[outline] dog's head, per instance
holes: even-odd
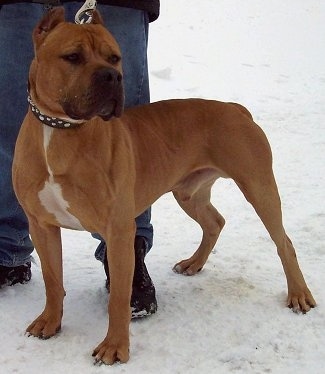
[[[117,42],[104,26],[100,14],[95,11],[93,15],[92,23],[79,25],[65,22],[64,11],[63,7],[57,7],[47,13],[33,31],[33,37],[35,57],[31,65],[29,79],[29,88],[32,99],[43,113],[56,117],[68,117],[74,120],[88,120],[95,116],[99,116],[105,120],[109,120],[113,116],[119,117],[122,113],[124,104],[124,93],[123,89],[121,53]]]

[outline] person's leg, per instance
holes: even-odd
[[[125,96],[125,108],[150,103],[150,98],[147,55],[148,35],[148,15],[144,12],[132,9],[107,6],[99,5],[98,8],[104,20],[106,26],[116,39],[121,49],[122,54]],[[137,231],[136,235],[146,238],[148,252],[152,246],[153,238],[153,228],[150,222],[151,218],[151,210],[150,208],[136,218]]]
[[[125,95],[125,108],[143,104],[150,102],[147,57],[148,27],[148,18],[146,13],[141,11],[131,9],[99,5],[98,8],[104,20],[106,26],[116,39],[120,46],[122,54]],[[132,318],[144,317],[156,312],[157,308],[157,302],[155,294],[155,289],[144,262],[145,256],[152,246],[153,236],[153,229],[150,222],[151,218],[151,210],[150,208],[136,218],[137,231],[134,245],[135,253],[135,267],[131,298]],[[107,276],[106,286],[109,290],[109,268],[106,257],[106,246],[104,242],[101,242],[96,251],[95,256],[103,262]]]
[[[103,18],[105,25],[115,38],[119,44],[122,53],[123,69],[123,77],[125,96],[125,108],[150,103],[150,98],[147,55],[148,35],[148,27],[149,25],[147,13],[139,10],[113,6],[98,4],[97,8]],[[145,238],[146,244],[146,253],[151,249],[153,242],[153,228],[151,222],[151,207],[135,219],[137,228],[136,235]],[[65,4],[66,12],[66,19],[72,23],[75,15],[80,6],[80,2],[73,2]],[[102,242],[96,251],[95,257],[103,262],[105,257],[105,252]],[[95,233],[95,238],[100,238]]]
[[[15,142],[22,121],[27,111],[27,87],[28,71],[33,52],[31,37],[33,27],[42,15],[43,6],[34,4],[12,4],[2,6],[0,10],[0,49],[1,53],[0,76],[0,91],[1,95],[0,106],[0,225],[0,286],[6,284],[13,284],[20,281],[24,282],[30,280],[30,265],[24,269],[25,263],[30,263],[33,246],[29,237],[27,219],[15,196],[12,185],[12,178],[11,169]],[[18,274],[14,274],[17,269]]]

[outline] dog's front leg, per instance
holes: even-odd
[[[33,323],[28,326],[26,331],[31,335],[46,339],[54,335],[60,330],[63,311],[63,301],[65,294],[63,286],[62,255],[62,249],[60,228],[53,226],[41,226],[33,219],[29,219],[30,229],[31,236],[41,262],[42,272],[46,290],[46,302],[44,310],[34,321]]]
[[[110,365],[117,361],[124,363],[128,361],[129,357],[129,325],[131,318],[131,312],[130,303],[134,270],[134,248],[135,226],[134,220],[132,217],[127,223],[124,219],[122,224],[120,223],[110,230],[107,235],[107,256],[110,272],[110,298],[108,307],[109,315],[109,326],[107,335],[101,344],[94,350],[93,355],[95,358],[95,362],[102,362]]]

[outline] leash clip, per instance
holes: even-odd
[[[96,11],[97,1],[95,0],[86,0],[84,4],[75,15],[75,22],[76,24],[80,24],[91,23],[93,17],[93,13],[95,9]]]

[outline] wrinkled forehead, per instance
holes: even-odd
[[[91,51],[95,51],[100,54],[106,55],[113,54],[120,55],[121,53],[118,45],[115,39],[109,31],[104,26],[97,24],[78,25],[71,23],[61,23],[53,30],[52,30],[45,40],[43,44],[45,48],[49,47],[51,51],[55,51],[65,53],[76,51],[81,51],[88,54]]]

